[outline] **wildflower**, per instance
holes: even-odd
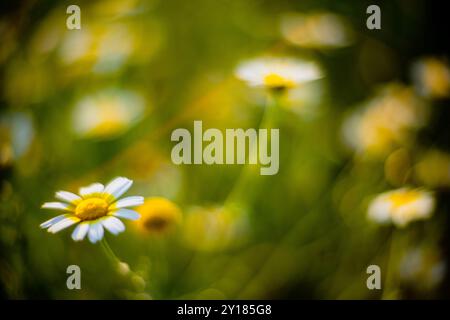
[[[284,15],[281,20],[281,31],[284,38],[294,45],[307,48],[322,48],[326,49],[344,47],[350,44],[353,40],[353,33],[344,19],[340,16],[332,13],[324,12],[305,14],[291,13]]]
[[[73,115],[73,126],[75,131],[79,136],[91,138],[105,138],[115,136],[124,132],[141,118],[144,112],[145,106],[144,100],[141,96],[134,92],[125,90],[117,90],[109,89],[94,95],[83,98],[75,107]]]
[[[140,215],[135,211],[126,208],[136,206],[142,204],[144,199],[140,196],[132,196],[119,199],[132,185],[133,181],[123,177],[118,177],[105,186],[99,183],[95,183],[88,186],[80,188],[79,195],[65,191],[59,191],[55,193],[56,198],[64,202],[47,202],[42,205],[42,208],[66,211],[67,213],[53,218],[41,224],[40,227],[47,229],[51,233],[56,233],[74,224],[78,224],[72,234],[73,241],[82,241],[87,234],[91,243],[95,243],[103,238],[105,228],[110,232],[115,235],[125,230],[125,226],[118,218],[137,220]]]
[[[401,188],[400,189],[394,190],[380,194],[370,204],[368,211],[368,215],[371,220],[381,223],[393,222],[397,227],[403,227],[414,220],[425,219],[429,218],[433,212],[435,201],[433,195],[429,192],[421,189]]]
[[[246,62],[245,62],[238,66],[236,72],[236,76],[240,79],[246,82],[251,86],[269,88],[267,89],[280,90],[287,89],[295,87],[302,83],[318,79],[322,77],[320,70],[316,64],[291,58],[260,58]]]
[[[139,229],[147,233],[158,234],[164,233],[168,231],[181,221],[182,216],[181,211],[177,205],[167,199],[160,197],[153,197],[145,200],[143,205],[139,206],[136,210],[142,217],[137,223]]]
[[[412,69],[412,75],[418,92],[422,95],[431,98],[442,98],[450,96],[450,69],[447,64],[437,58],[429,57],[430,58],[425,58],[414,63]]]
[[[103,25],[97,24],[93,24],[88,28],[81,28],[80,32],[67,34],[61,41],[58,53],[60,59],[63,63],[68,65],[79,62],[83,63],[86,65],[92,65],[93,72],[104,74],[120,70],[132,55],[133,51],[137,46],[136,38],[137,36],[136,32],[128,26],[118,23],[114,23],[107,28]],[[115,45],[120,42],[120,46]]]
[[[404,86],[395,84],[386,87],[377,95],[368,102],[364,108],[351,115],[344,123],[344,136],[348,144],[354,149],[359,152],[377,156],[384,155],[390,151],[395,147],[407,143],[412,137],[412,133],[424,123],[426,117],[424,106],[421,100],[416,96],[411,88]]]

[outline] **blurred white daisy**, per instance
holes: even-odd
[[[47,229],[51,233],[55,233],[78,223],[72,234],[72,239],[75,241],[83,240],[87,234],[89,239],[93,244],[102,239],[104,234],[104,228],[115,235],[125,230],[125,226],[118,218],[136,220],[141,216],[135,211],[126,208],[137,206],[143,204],[144,198],[140,196],[132,196],[119,199],[131,186],[133,181],[124,177],[118,177],[105,186],[99,183],[94,183],[86,187],[80,188],[79,195],[65,191],[60,191],[56,192],[55,197],[63,202],[47,202],[42,205],[42,208],[66,211],[67,213],[60,215],[42,223],[39,227]]]
[[[297,46],[307,48],[314,48],[327,49],[344,47],[349,45],[353,42],[354,35],[346,20],[342,17],[333,13],[327,12],[318,12],[309,14],[293,13],[288,13],[282,16],[281,21],[281,31],[284,38],[291,43]]]
[[[394,147],[404,145],[410,142],[414,137],[415,131],[425,124],[427,120],[427,111],[426,106],[423,102],[414,92],[412,88],[397,83],[393,83],[385,86],[373,97],[368,100],[362,107],[348,117],[343,124],[343,132],[345,143],[359,153],[376,157],[388,154]]]
[[[422,95],[429,98],[444,98],[450,96],[450,69],[447,63],[435,57],[427,57],[415,62],[412,67],[412,75],[417,91]]]
[[[73,113],[73,128],[77,135],[87,138],[109,138],[114,137],[124,132],[141,119],[145,111],[145,101],[141,95],[133,91],[113,89],[107,89],[94,95],[85,97],[78,102],[75,107]]]
[[[318,66],[314,63],[291,58],[261,58],[245,62],[239,65],[236,71],[236,76],[240,79],[248,83],[249,86],[262,87],[278,90],[296,87],[302,83],[318,79],[322,77],[322,74]]]
[[[400,280],[409,287],[422,291],[433,289],[443,281],[447,270],[447,265],[440,252],[435,247],[427,246],[422,246],[407,250],[404,254],[400,262],[399,271]]]
[[[432,215],[435,204],[434,196],[428,191],[420,189],[401,188],[383,193],[377,196],[370,204],[368,211],[369,218],[374,221],[380,223],[387,223],[391,222],[400,228],[415,220],[426,219]]]

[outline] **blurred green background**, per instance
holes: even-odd
[[[76,1],[81,9],[81,30],[66,30],[66,9],[73,1],[37,1],[1,2],[0,29],[0,296],[7,298],[95,299],[251,299],[310,298],[314,299],[449,298],[449,228],[450,145],[448,60],[443,9],[424,1],[381,1],[382,30],[366,29],[366,9],[373,1],[344,1],[132,0]],[[249,88],[233,74],[241,61],[265,55],[304,57],[315,60],[322,68],[325,77],[286,93],[278,114],[280,133],[280,172],[273,176],[251,175],[231,207],[226,202],[245,168],[239,165],[174,165],[170,160],[172,129],[193,127],[193,120],[202,120],[204,128],[257,128],[268,96],[263,89]],[[119,236],[105,235],[117,255],[137,274],[131,278],[116,272],[97,244],[73,242],[67,230],[52,236],[39,228],[39,224],[54,215],[39,208],[58,190],[77,191],[79,187],[96,181],[106,183],[117,175],[135,180],[130,194],[167,198],[179,207],[182,215],[166,230],[143,230],[128,221],[126,231]],[[433,217],[401,228],[377,225],[367,219],[367,208],[373,196],[405,185],[430,189],[437,199]],[[398,137],[386,136],[371,128],[391,121],[390,116],[366,111],[379,102],[411,109],[415,120]],[[382,267],[382,290],[368,290],[366,268],[373,263]],[[82,269],[82,290],[68,290],[66,268],[73,263]],[[354,127],[351,118],[368,125]]]

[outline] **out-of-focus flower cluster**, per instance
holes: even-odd
[[[420,100],[411,88],[396,84],[394,84],[382,89],[377,95],[370,99],[362,109],[355,112],[347,121],[344,125],[344,135],[348,144],[358,152],[370,155],[370,156],[385,155],[390,151],[397,147],[411,144],[416,130],[423,126],[426,121],[427,114],[427,110],[424,102]]]

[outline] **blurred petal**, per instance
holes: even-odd
[[[291,88],[297,86],[302,83],[315,80],[323,77],[321,70],[314,62],[306,61],[287,57],[285,58],[260,58],[244,62],[239,65],[236,70],[236,76],[240,79],[247,82],[251,86],[261,86],[269,88]]]
[[[383,223],[388,222],[391,218],[389,213],[391,209],[391,205],[387,200],[383,199],[377,199],[370,205],[368,213],[369,217],[369,218],[376,222]]]
[[[118,210],[113,212],[112,215],[118,217],[127,219],[132,220],[136,220],[140,218],[140,215],[136,211],[127,209],[120,209]]]

